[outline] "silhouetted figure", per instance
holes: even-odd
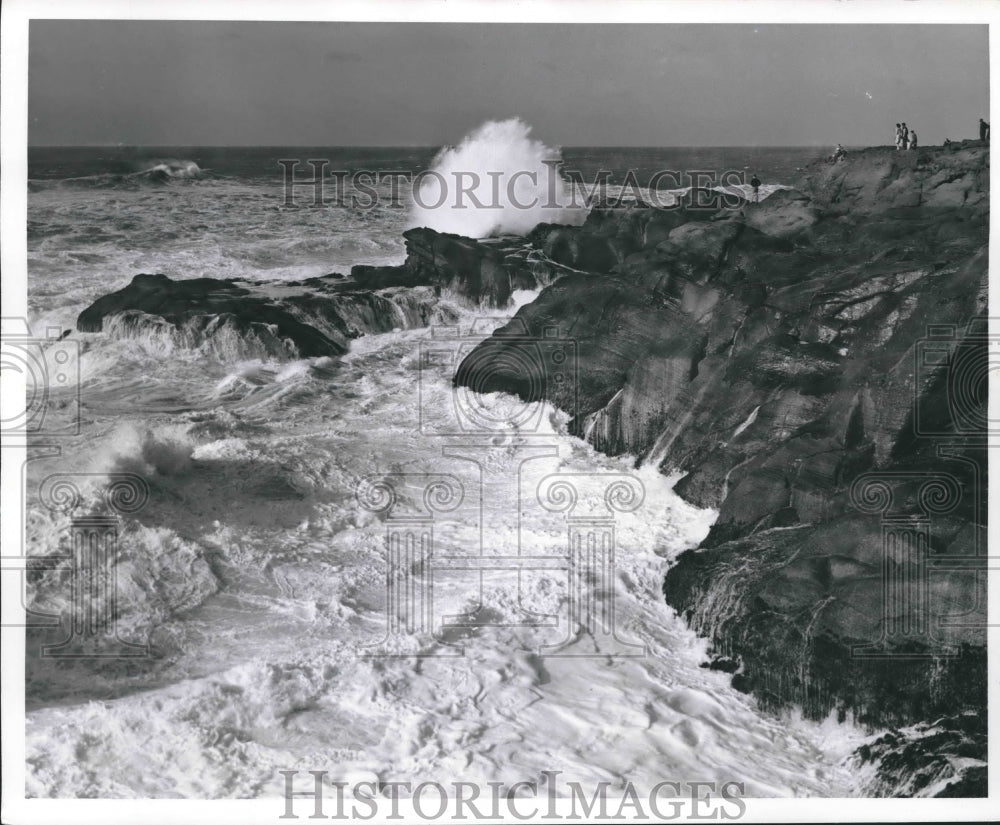
[[[904,150],[908,148],[908,142],[909,130],[905,122],[901,123],[901,148]]]
[[[918,141],[917,134],[912,128],[909,132],[908,149],[913,150],[918,147]]]
[[[895,126],[895,146],[897,151],[900,151],[902,149],[903,137],[902,126],[899,122]]]
[[[750,179],[750,184],[753,190],[753,203],[759,203],[759,189],[761,182],[759,178],[755,175]]]
[[[838,143],[831,157],[831,162],[836,163],[843,159],[847,153],[843,146]]]
[[[979,132],[981,141],[988,141],[990,125],[981,118],[979,120]]]

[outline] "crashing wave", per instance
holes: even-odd
[[[561,151],[531,137],[531,127],[517,117],[502,121],[488,121],[466,136],[457,147],[446,147],[439,152],[430,171],[415,194],[409,222],[414,227],[424,227],[476,239],[505,234],[525,235],[540,223],[582,224],[589,210],[578,203],[570,186],[558,173]]]
[[[275,325],[262,323],[246,322],[229,313],[195,315],[178,324],[140,310],[127,310],[104,317],[103,332],[113,339],[127,339],[136,342],[147,355],[158,358],[174,357],[185,350],[195,357],[209,357],[222,362],[229,362],[247,359],[286,360],[299,358],[298,349],[291,340],[280,335]]]

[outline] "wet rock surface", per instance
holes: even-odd
[[[857,750],[853,761],[866,779],[866,789],[870,795],[900,797],[923,795],[943,797],[986,797],[988,793],[986,730],[985,719],[974,714],[961,714],[887,733]]]
[[[177,345],[285,357],[342,354],[357,335],[429,324],[442,293],[476,308],[506,306],[517,289],[545,287],[537,299],[471,352],[456,371],[455,384],[551,401],[572,415],[571,429],[608,454],[630,454],[665,471],[685,473],[675,489],[689,501],[720,513],[702,546],[683,554],[665,578],[665,599],[712,643],[715,665],[769,707],[801,706],[812,718],[834,713],[892,731],[855,756],[868,770],[871,793],[976,795],[985,787],[986,650],[985,615],[987,376],[991,342],[987,333],[989,151],[977,141],[909,152],[875,148],[809,167],[794,190],[779,191],[759,204],[732,202],[709,209],[658,209],[642,203],[598,205],[581,227],[539,225],[526,237],[477,241],[420,228],[406,232],[406,262],[282,284],[143,275],[80,313],[77,329],[123,336],[162,335]]]
[[[337,273],[292,282],[256,282],[247,280],[202,278],[175,280],[161,274],[139,274],[125,288],[100,298],[78,315],[77,331],[104,332],[124,339],[154,335],[181,349],[199,349],[218,356],[239,355],[244,357],[289,358],[340,355],[347,351],[350,340],[361,335],[424,326],[434,317],[435,301],[444,293],[470,306],[502,307],[508,304],[514,291],[550,282],[559,267],[534,254],[521,238],[495,239],[486,243],[417,227],[405,233],[407,258],[400,266],[354,266],[349,278]]]
[[[743,662],[736,680],[770,706],[799,705],[816,718],[834,711],[873,726],[897,726],[960,713],[985,718],[986,392],[990,339],[986,336],[989,148],[970,143],[907,152],[875,148],[809,167],[797,186],[758,203],[697,214],[657,209],[596,209],[582,227],[538,227],[530,239],[552,259],[572,268],[460,365],[455,383],[551,400],[574,416],[572,427],[599,449],[686,473],[675,489],[691,502],[720,510],[718,520],[701,547],[683,554],[664,581],[666,600],[712,641],[716,655]],[[510,333],[516,329],[540,340],[557,332],[575,351],[576,380],[555,382],[552,364],[525,367],[524,344]],[[948,793],[973,792],[977,783],[956,780]],[[952,760],[958,778],[966,768]]]

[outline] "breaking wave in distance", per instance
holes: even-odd
[[[169,158],[152,160],[142,164],[143,168],[133,172],[109,172],[56,179],[29,179],[28,183],[29,191],[36,192],[49,189],[70,188],[78,189],[135,187],[145,184],[163,184],[182,181],[214,179],[220,177],[209,170],[203,169],[195,162],[191,160]]]

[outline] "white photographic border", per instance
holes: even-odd
[[[443,22],[685,23],[824,24],[990,24],[991,79],[1000,41],[1000,4],[986,0],[868,0],[847,3],[836,0],[624,0],[620,2],[597,0],[483,0],[378,0],[366,2],[320,2],[316,0],[171,0],[139,3],[133,0],[7,0],[3,3],[0,42],[0,267],[2,271],[3,316],[27,316],[27,248],[26,244],[29,20],[44,18],[67,19],[253,20]],[[218,825],[279,825],[284,803],[278,800],[197,801],[189,800],[156,800],[24,799],[25,777],[24,632],[16,628],[2,629],[2,822],[6,825],[45,823],[214,823]],[[998,813],[1000,742],[997,732],[999,712],[990,713],[990,798],[981,799],[747,799],[746,822],[868,822],[981,821],[995,819]],[[989,649],[992,654],[1000,640],[1000,587],[989,587]],[[995,655],[989,657],[989,701],[995,709],[1000,679]],[[20,546],[14,518],[2,520],[2,547]],[[19,490],[7,487],[0,492],[0,513],[20,506]],[[998,261],[996,220],[991,219],[990,258]],[[997,524],[997,496],[989,496],[990,524]],[[990,304],[998,308],[997,279],[990,278]],[[997,391],[990,395],[990,419],[999,416]],[[991,476],[997,478],[997,449],[989,450]],[[402,802],[403,822],[420,821]],[[992,555],[997,555],[993,529],[989,531]]]

